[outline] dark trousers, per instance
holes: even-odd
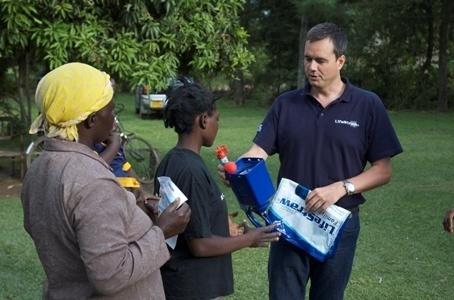
[[[269,298],[272,300],[281,300],[304,299],[306,286],[309,279],[311,280],[309,298],[312,300],[333,300],[342,299],[351,273],[356,244],[360,229],[360,225],[358,213],[354,212],[349,218],[344,227],[343,233],[338,243],[336,252],[334,256],[321,263],[311,257],[304,251],[283,240],[271,244],[268,268],[269,290]]]

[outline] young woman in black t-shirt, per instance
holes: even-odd
[[[211,147],[218,132],[219,115],[213,95],[197,84],[191,83],[176,88],[171,95],[164,111],[164,118],[165,126],[173,128],[178,135],[177,145],[167,153],[157,169],[156,177],[161,176],[169,176],[172,180],[188,198],[188,202],[192,212],[190,221],[184,233],[179,236],[175,249],[171,250],[171,258],[161,269],[167,299],[211,299],[228,295],[233,293],[233,277],[231,257],[231,252],[247,247],[255,246],[261,243],[279,240],[279,233],[275,230],[275,225],[254,229],[247,229],[243,235],[233,237],[229,235],[227,207],[224,197],[214,179],[200,155],[201,146]],[[159,191],[159,183],[155,180],[155,191]]]

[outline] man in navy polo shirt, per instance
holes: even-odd
[[[304,299],[306,283],[311,279],[310,299],[342,299],[351,271],[357,239],[360,231],[358,206],[366,201],[361,193],[387,183],[390,179],[392,171],[391,157],[403,151],[383,105],[378,95],[354,86],[341,76],[340,72],[346,60],[344,53],[347,47],[347,38],[343,31],[333,23],[323,23],[315,26],[308,32],[305,44],[305,70],[308,82],[304,88],[285,93],[276,99],[258,130],[252,146],[243,156],[265,158],[278,152],[281,163],[277,179],[288,178],[312,189],[306,201],[307,210],[311,212],[321,212],[334,203],[353,212],[346,225],[335,255],[322,263],[309,256],[306,252],[291,245],[283,239],[271,245],[269,261],[269,299]],[[369,161],[370,167],[364,170]]]

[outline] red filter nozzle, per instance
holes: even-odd
[[[216,147],[215,152],[216,155],[219,160],[220,158],[220,160],[227,156],[229,151],[226,145],[220,145]]]
[[[227,156],[229,152],[227,146],[225,145],[220,145],[216,147],[215,152],[215,153],[217,157],[220,161],[223,166],[226,173],[233,174],[237,171],[237,167],[235,162],[232,162],[228,160]]]
[[[235,162],[232,162],[230,161],[224,164],[224,169],[226,173],[232,174],[236,173],[237,169],[237,166]]]

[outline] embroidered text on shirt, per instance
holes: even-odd
[[[349,121],[336,119],[335,122],[335,124],[343,124],[348,125],[354,128],[359,127],[359,125],[357,121]]]

